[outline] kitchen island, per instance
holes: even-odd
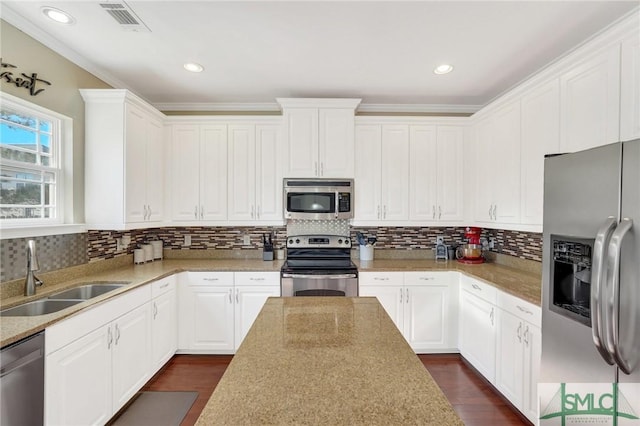
[[[269,298],[198,419],[198,425],[225,424],[243,425],[250,424],[408,424],[463,425],[450,404],[380,304],[376,298],[314,297]]]

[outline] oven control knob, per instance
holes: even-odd
[[[295,241],[297,245],[298,244],[300,243],[300,239],[296,239]]]
[[[338,242],[338,244],[342,244],[342,239],[339,239]]]
[[[293,239],[291,239],[287,242],[289,242],[289,244],[293,244]]]

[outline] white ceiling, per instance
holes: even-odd
[[[96,1],[1,1],[2,18],[116,87],[127,88],[163,109],[268,109],[274,106],[276,97],[356,97],[373,108],[386,103],[389,109],[460,111],[474,111],[640,5],[640,0],[626,1],[301,1],[127,1],[128,5],[151,31],[137,32],[124,30]],[[57,7],[71,14],[77,20],[74,25],[60,25],[46,19],[39,9],[45,5]],[[438,77],[431,70],[443,61],[453,64],[456,69],[450,74]],[[206,68],[202,74],[187,73],[181,66],[186,60],[200,63]]]

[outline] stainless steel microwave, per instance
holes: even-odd
[[[284,219],[305,219],[316,220],[339,219],[352,219],[354,214],[353,197],[354,183],[353,179],[316,179],[293,178],[284,180]]]

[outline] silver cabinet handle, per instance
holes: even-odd
[[[517,333],[518,341],[521,342],[522,342],[522,322],[519,322],[519,327],[518,325]]]
[[[533,315],[533,312],[519,305],[516,305],[517,309],[524,313],[525,313],[529,315]]]
[[[400,304],[404,303],[403,302],[403,290],[402,288],[398,289],[400,290]]]
[[[318,163],[316,162],[314,162],[314,175],[317,176],[318,176]]]
[[[259,204],[257,207],[257,219],[260,219],[261,215],[261,208]]]
[[[494,206],[490,205],[488,212],[490,220],[493,220],[492,213],[492,207]]]
[[[156,319],[158,311],[157,305],[155,301],[153,303],[154,311],[153,316],[154,320]]]
[[[429,280],[433,280],[436,278],[432,277],[426,277],[422,276],[418,278],[420,279],[418,280],[431,281]]]
[[[527,324],[524,333],[524,341],[526,346],[528,347],[529,345],[529,327]]]
[[[623,218],[612,235],[608,249],[608,267],[611,272],[611,282],[607,287],[611,290],[611,294],[606,298],[608,317],[612,319],[608,322],[609,330],[607,334],[607,346],[621,370],[626,374],[630,374],[632,369],[628,361],[623,358],[620,348],[619,333],[619,322],[620,278],[620,258],[623,239],[627,233],[633,226],[633,221],[629,218]]]
[[[386,219],[387,211],[387,207],[388,206],[384,205],[383,210],[383,219]]]
[[[379,204],[377,207],[377,218],[380,219],[381,217],[381,209]]]
[[[476,284],[474,283],[473,282],[472,287],[473,289],[477,290],[482,291],[482,288]]]
[[[203,219],[204,215],[204,208],[202,204],[200,207],[200,218]]]
[[[253,219],[255,218],[255,214],[254,205],[252,205],[251,208],[251,218]]]
[[[373,279],[377,281],[387,281],[390,279],[387,277],[374,277]]]
[[[120,330],[117,323],[115,325],[116,336],[115,339],[115,345],[117,345],[119,341],[120,335]]]
[[[202,279],[205,281],[218,281],[218,278],[216,277],[206,277]]]
[[[232,295],[232,291],[234,290],[230,289],[229,292],[229,303],[233,303]]]
[[[163,289],[168,287],[169,286],[169,282],[167,282],[165,283],[161,285],[160,284],[160,289]]]
[[[263,281],[266,279],[263,277],[250,277],[249,279],[252,281]]]
[[[438,217],[438,219],[441,219],[442,215],[442,209],[440,205],[438,208],[439,212]]]
[[[604,290],[604,272],[605,274],[604,262],[605,250],[608,244],[610,237],[616,226],[616,220],[613,216],[609,216],[598,230],[593,247],[593,256],[590,295],[591,321],[593,342],[601,356],[608,364],[613,365],[614,361],[613,357],[604,345],[603,336],[606,331],[604,322],[601,316],[603,312],[601,303],[603,298]]]
[[[112,330],[111,332],[111,328],[109,325],[108,330],[107,342],[108,344],[108,349],[110,349],[113,341]]]
[[[236,293],[235,297],[236,299],[236,303],[239,304],[239,289],[236,289]]]
[[[323,162],[320,162],[320,176],[322,177],[324,175],[323,166]]]
[[[197,219],[198,219],[198,207],[196,204],[194,211],[194,218]]]
[[[406,290],[406,294],[405,301],[408,305],[409,301],[409,288],[404,289]]]
[[[492,306],[490,314],[491,325],[493,326],[494,324],[494,309]]]
[[[496,220],[497,220],[497,204],[493,206],[493,219]]]
[[[435,219],[436,213],[435,205],[433,205],[432,208],[432,219]]]

